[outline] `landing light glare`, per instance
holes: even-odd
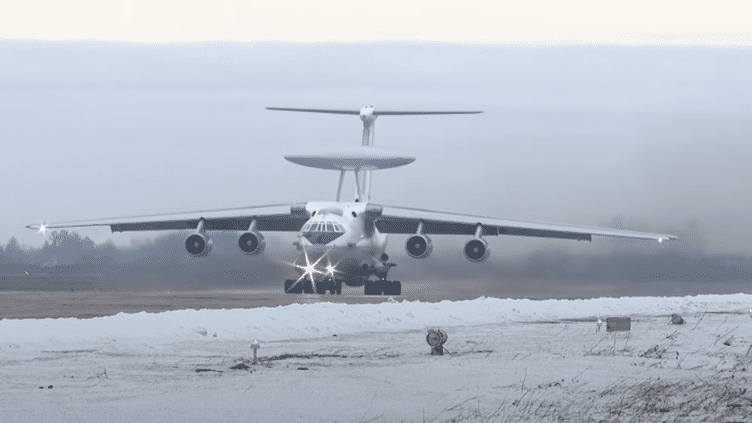
[[[316,269],[316,267],[319,263],[326,255],[326,254],[323,255],[317,260],[313,263],[311,263],[305,247],[303,250],[306,263],[305,265],[301,265],[295,264],[296,267],[303,270],[303,274],[300,276],[296,282],[296,284],[307,277],[309,277],[315,289],[316,285],[316,282],[314,277],[314,273],[321,274],[327,274],[323,272]]]
[[[333,279],[335,278],[335,274],[340,273],[341,273],[337,268],[340,262],[333,264],[329,258],[327,258],[326,275],[332,278]]]

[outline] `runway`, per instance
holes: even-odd
[[[284,295],[280,286],[274,285],[239,289],[193,290],[180,286],[174,290],[135,291],[131,292],[120,290],[69,290],[32,289],[36,286],[56,286],[51,282],[33,285],[26,280],[15,280],[12,286],[29,286],[27,290],[0,289],[0,318],[88,318],[108,316],[119,313],[158,312],[187,309],[224,309],[270,307],[293,304],[304,304],[324,301],[335,303],[358,304],[386,302],[387,297],[363,295],[363,287],[343,287],[342,295]],[[549,280],[511,280],[496,284],[485,281],[472,281],[433,282],[427,281],[403,283],[403,291],[398,300],[430,302],[471,300],[483,296],[501,298],[545,300],[550,299],[576,299],[662,296],[679,297],[694,295],[722,295],[740,293],[752,294],[752,282],[747,281],[716,283],[657,282],[643,283],[621,282],[613,283],[595,283]],[[65,286],[78,286],[74,282]]]
[[[0,318],[10,319],[69,318],[89,318],[109,316],[121,313],[136,313],[140,312],[155,313],[174,310],[195,309],[226,309],[272,307],[294,304],[308,304],[322,302],[353,304],[374,304],[387,301],[388,297],[363,295],[362,288],[343,287],[343,295],[286,295],[278,288],[239,290],[159,292],[71,291],[0,291]],[[439,302],[447,299],[462,300],[477,298],[477,295],[461,294],[439,294],[431,286],[414,284],[404,289],[404,295],[397,297],[401,300],[432,302]]]

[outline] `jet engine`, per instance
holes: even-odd
[[[266,243],[263,235],[256,231],[248,231],[241,234],[238,241],[239,247],[243,253],[250,255],[259,254],[265,249]]]
[[[211,250],[211,246],[209,242],[209,238],[205,234],[199,233],[193,233],[186,238],[185,243],[185,247],[188,253],[195,257],[199,257],[206,256],[209,252]]]
[[[409,256],[413,258],[426,258],[431,254],[432,250],[432,244],[431,240],[426,235],[417,234],[410,237],[407,241],[406,246],[406,250]]]
[[[490,254],[490,250],[487,242],[483,239],[479,238],[475,238],[470,240],[465,244],[464,249],[464,253],[467,259],[474,262],[479,262],[485,260]]]

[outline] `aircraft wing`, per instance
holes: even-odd
[[[305,209],[305,204],[291,205],[277,205],[211,210],[159,215],[150,215],[82,221],[61,222],[45,225],[45,229],[58,229],[105,226],[109,226],[112,232],[141,231],[174,230],[197,229],[200,219],[204,219],[204,229],[210,231],[222,230],[243,231],[248,229],[252,221],[256,219],[256,228],[260,231],[285,231],[298,232],[309,218],[308,213]],[[39,224],[25,226],[30,229],[41,229]]]
[[[483,235],[509,235],[591,241],[593,236],[598,236],[643,239],[651,239],[660,242],[664,240],[677,239],[675,235],[624,230],[545,223],[527,222],[461,214],[448,213],[412,208],[382,206],[381,215],[377,218],[376,226],[381,233],[392,234],[413,234],[417,232],[419,224],[423,223],[422,234],[461,235],[475,235],[479,223],[483,228]]]

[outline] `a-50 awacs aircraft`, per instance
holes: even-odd
[[[464,254],[469,261],[481,262],[490,256],[486,236],[510,235],[590,241],[592,236],[620,237],[655,240],[660,243],[677,237],[672,235],[621,230],[519,221],[374,204],[370,202],[371,172],[406,165],[416,160],[373,147],[375,119],[380,116],[404,115],[476,114],[480,111],[376,111],[372,106],[354,110],[308,109],[267,107],[273,110],[358,115],[364,124],[362,146],[328,153],[285,156],[288,161],[304,166],[340,171],[336,201],[318,201],[305,203],[216,210],[156,216],[145,216],[26,226],[38,230],[99,226],[109,226],[112,232],[170,230],[192,230],[185,240],[185,248],[192,256],[205,256],[211,249],[209,231],[238,231],[239,249],[246,254],[258,254],[264,250],[265,242],[262,232],[273,231],[298,232],[297,248],[301,253],[293,264],[300,276],[295,280],[286,280],[283,290],[288,293],[341,293],[342,283],[352,286],[363,286],[366,295],[401,295],[401,282],[388,280],[388,272],[393,265],[385,252],[388,234],[410,234],[405,247],[410,258],[427,258],[433,250],[430,235],[461,235],[469,238],[464,247]],[[354,172],[356,191],[354,202],[341,201],[343,181],[347,172]]]

